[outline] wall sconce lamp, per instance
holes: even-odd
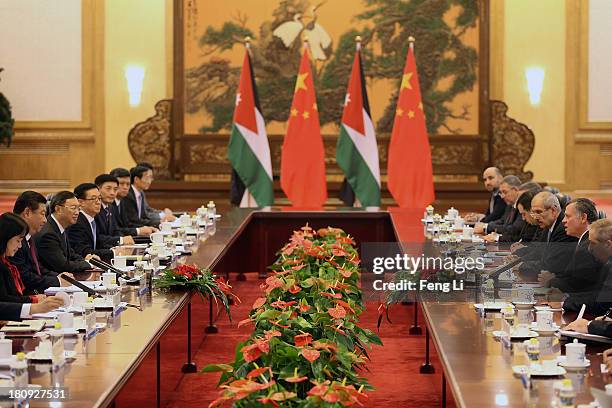
[[[545,70],[540,67],[530,67],[525,69],[525,76],[527,81],[530,103],[535,106],[540,104],[541,96],[543,88],[543,83],[545,75]]]
[[[145,72],[145,68],[141,66],[133,65],[127,65],[124,72],[127,83],[127,85],[129,96],[129,105],[132,107],[138,106],[140,104],[144,78]]]

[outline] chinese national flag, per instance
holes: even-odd
[[[431,154],[420,91],[416,64],[412,44],[409,48],[401,83],[392,133],[389,147],[387,172],[388,178],[388,189],[400,207],[423,209],[435,200]]]
[[[305,47],[302,57],[298,74],[288,123],[288,127],[282,147],[280,180],[282,189],[293,205],[297,207],[322,207],[327,198],[324,156],[324,148],[320,128],[314,85],[307,47]]]

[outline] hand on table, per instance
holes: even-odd
[[[169,208],[166,208],[162,211],[164,212],[164,216],[162,220],[162,222],[164,221],[168,222],[172,222],[176,220],[176,218],[173,213]]]
[[[516,243],[511,244],[510,248],[511,252],[515,252],[519,249],[526,247],[525,245],[519,242],[514,242]]]
[[[129,236],[124,236],[123,239],[123,245],[134,245],[135,243],[133,237]]]
[[[544,286],[549,286],[550,280],[552,280],[555,276],[555,274],[544,270],[539,273],[538,278],[538,282]]]
[[[499,234],[493,232],[491,233],[486,235],[482,238],[486,241],[484,242],[497,242],[498,240]]]
[[[576,320],[565,326],[564,330],[569,330],[574,331],[580,333],[588,333],[588,325],[589,321],[585,319],[581,318]]]
[[[68,282],[68,281],[61,278],[61,276],[66,276],[74,279],[74,276],[70,273],[66,272],[62,272],[58,277],[59,282],[61,287],[64,287],[72,285],[72,283]]]
[[[88,261],[93,258],[94,259],[98,259],[96,260],[101,261],[101,259],[98,255],[94,254],[87,254],[89,255],[85,256],[85,260]]]
[[[482,223],[477,223],[474,227],[474,234],[486,234],[486,224]]]
[[[156,232],[157,229],[153,227],[147,226],[142,226],[144,227],[139,227],[139,236],[149,236],[151,233]]]
[[[52,297],[47,297],[43,300],[38,303],[31,304],[30,309],[30,313],[31,315],[39,313],[45,313],[56,309],[64,305],[64,301],[60,298],[55,296],[50,296]]]

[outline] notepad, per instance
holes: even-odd
[[[608,338],[608,337],[590,334],[580,333],[572,331],[561,330],[559,333],[564,336],[569,337],[592,341],[610,344],[612,344],[612,338]]]

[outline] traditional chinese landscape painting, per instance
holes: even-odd
[[[184,27],[184,130],[185,134],[228,133],[231,124],[235,95],[244,49],[244,37],[251,36],[254,68],[263,114],[268,124],[268,135],[283,134],[290,107],[303,40],[308,38],[316,74],[316,88],[323,134],[336,134],[340,118],[357,35],[362,37],[368,89],[373,117],[379,134],[390,133],[398,90],[410,35],[416,38],[415,49],[429,134],[466,134],[475,135],[479,133],[479,88],[478,67],[479,45],[479,0],[418,0],[406,1],[384,0],[229,0],[222,2],[199,0],[185,0],[183,5]]]

